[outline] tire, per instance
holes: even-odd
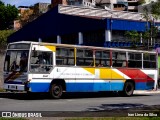
[[[59,84],[53,83],[55,84],[51,84],[50,91],[49,91],[51,99],[52,98],[57,99],[61,98],[61,97],[63,93],[63,89],[61,84]]]
[[[122,93],[124,94],[122,95],[128,97],[133,95],[134,89],[134,83],[129,81],[130,82],[127,82],[124,84],[124,88]]]

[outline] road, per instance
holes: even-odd
[[[154,105],[157,106],[156,109],[160,110],[160,94],[148,94],[146,95],[142,94],[138,94],[131,97],[120,97],[119,95],[106,92],[108,93],[75,93],[65,94],[62,99],[51,99],[46,95],[41,94],[37,94],[30,96],[29,96],[25,94],[0,94],[0,111],[53,111],[69,111],[80,112],[78,111],[84,112],[103,111],[107,110],[114,111],[119,109],[122,110],[132,109],[147,108]]]

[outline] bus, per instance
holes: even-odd
[[[49,93],[52,98],[61,98],[64,92],[94,92],[111,91],[115,91],[119,93],[124,96],[132,96],[135,89],[136,90],[150,90],[154,89],[157,83],[158,75],[158,67],[157,61],[158,55],[156,51],[150,51],[136,50],[115,48],[111,48],[88,46],[72,45],[51,43],[37,42],[22,41],[18,42],[14,42],[9,44],[8,45],[4,62],[4,90],[13,92],[20,91],[30,93],[37,93],[35,92],[44,93]]]

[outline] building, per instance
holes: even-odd
[[[16,32],[18,30],[22,27],[20,21],[21,20],[14,20],[14,23],[13,28]]]
[[[138,12],[138,0],[128,0],[128,11],[133,12]]]
[[[72,44],[78,44],[100,46],[107,46],[109,47],[108,43],[110,43],[115,42],[114,47],[118,47],[118,45],[123,46],[125,44],[124,43],[133,42],[126,38],[125,33],[125,31],[131,31],[135,30],[139,32],[143,32],[146,30],[146,26],[147,22],[143,19],[141,14],[137,13],[130,12],[124,11],[111,11],[103,9],[95,8],[88,8],[84,7],[76,6],[58,5],[60,6],[55,7],[46,13],[42,15],[32,22],[28,24],[23,28],[13,34],[8,38],[8,42],[23,41],[37,41],[40,39],[45,42],[61,43]],[[158,21],[155,21],[155,26],[159,27],[160,25],[160,21],[156,20]],[[145,43],[145,41],[141,40],[137,41],[140,43]],[[160,41],[156,40],[156,41],[160,43]],[[119,43],[123,43],[123,45],[122,44],[120,45]]]
[[[33,7],[33,8],[35,12],[35,14],[42,14],[47,12],[50,8],[49,7],[50,3],[36,3]]]
[[[41,15],[47,12],[50,8],[50,4],[48,3],[37,3],[33,6],[20,6],[18,7],[20,20],[14,20],[14,30],[18,30],[24,26],[25,25],[32,21]]]
[[[127,0],[117,0],[117,4],[114,4],[114,8],[113,6],[114,10],[127,11],[128,9],[128,4]]]
[[[126,8],[126,6],[127,0],[67,0],[69,1],[63,0],[51,0],[52,7],[53,7],[59,4],[66,5],[82,6],[87,7],[94,8],[98,8],[96,7],[100,8],[104,8],[107,7],[108,9],[115,10],[125,10]]]
[[[51,0],[51,6],[52,8],[58,5],[58,4],[62,4],[62,5],[68,5],[68,1],[67,0]],[[75,2],[76,0],[69,0],[72,3],[72,2]],[[82,0],[80,0],[81,2]],[[78,1],[78,0],[77,0]]]
[[[18,14],[20,18],[26,11],[30,11],[30,7],[28,6],[19,6],[18,9],[19,14]],[[18,30],[22,27],[22,25],[20,20],[14,20],[13,29],[17,31]]]
[[[51,0],[51,6],[53,7],[59,5],[57,4],[68,5],[81,6],[93,8],[101,8],[105,9],[106,8],[110,10],[118,10],[123,11],[138,12],[138,6],[146,5],[157,1],[158,0],[67,0],[69,1],[65,0]]]
[[[30,7],[28,6],[20,6],[18,7],[19,15],[20,15],[24,13],[25,11],[30,9]]]

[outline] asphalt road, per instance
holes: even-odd
[[[142,109],[146,110],[150,108],[153,109],[160,110],[160,94],[138,94],[131,97],[121,97],[118,95],[114,93],[110,93],[106,92],[106,93],[76,93],[65,94],[62,99],[50,99],[47,95],[41,94],[35,94],[31,96],[23,93],[14,94],[6,93],[8,94],[0,93],[0,111],[35,111],[46,112],[50,111],[54,112],[61,111],[69,111],[65,113],[69,115],[74,112],[81,112],[90,114],[94,114],[89,112],[95,112],[104,111],[112,112],[117,110],[120,112],[125,111]],[[60,115],[62,114],[60,113],[56,113]]]
[[[146,114],[146,112],[149,116],[150,114],[155,113],[152,115],[160,116],[160,94],[159,92],[154,94],[150,93],[144,94],[135,94],[134,96],[130,97],[121,97],[116,93],[105,92],[103,93],[70,93],[64,94],[63,98],[61,99],[50,99],[49,95],[43,94],[38,94],[28,95],[24,93],[15,93],[17,94],[9,93],[0,93],[0,117],[2,114],[2,112],[7,111],[14,113],[15,112],[19,113],[32,112],[40,113],[44,117],[92,117],[123,116],[133,115],[138,113],[138,115],[142,113],[142,115]]]

